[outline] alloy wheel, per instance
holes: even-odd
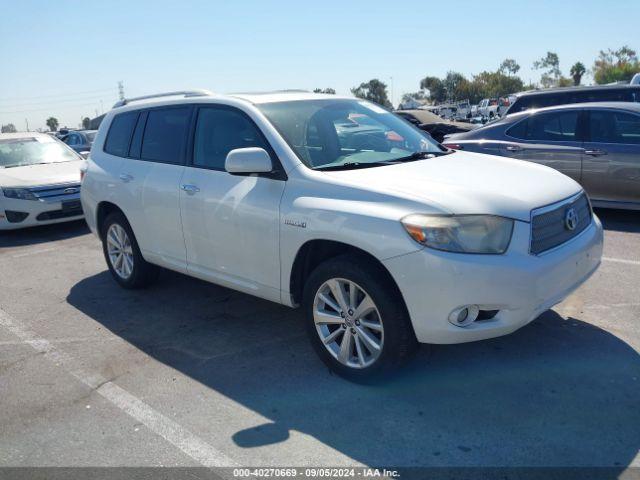
[[[123,227],[114,222],[109,228],[106,236],[108,257],[112,267],[118,276],[125,280],[129,278],[133,272],[134,260],[131,241]]]
[[[373,300],[365,290],[353,281],[340,278],[332,278],[323,283],[316,293],[313,306],[313,316],[317,332],[322,342],[331,355],[343,365],[353,368],[365,368],[373,364],[378,358],[382,352],[384,339],[384,330],[382,320],[378,309]]]

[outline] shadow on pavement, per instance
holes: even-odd
[[[602,222],[603,226],[606,230],[611,230],[625,232],[631,232],[636,233],[640,232],[640,211],[620,210],[596,208],[595,212]]]
[[[75,284],[67,299],[69,303],[145,353],[269,419],[263,426],[237,430],[232,439],[239,446],[248,449],[285,441],[292,430],[303,432],[357,461],[370,465],[419,466],[609,466],[612,479],[636,457],[640,443],[640,364],[638,353],[618,337],[573,317],[566,320],[551,310],[513,335],[483,342],[423,348],[416,359],[391,382],[374,386],[354,385],[330,374],[314,354],[305,337],[300,312],[173,273],[166,273],[157,285],[146,291],[125,291],[118,288],[106,271]]]
[[[32,227],[18,230],[8,230],[0,231],[0,248],[26,246],[67,239],[82,235],[88,234],[90,231],[84,220],[80,220],[70,222]]]

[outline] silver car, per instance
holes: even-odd
[[[450,148],[502,156],[539,163],[556,169],[578,181],[588,193],[594,206],[640,210],[640,104],[624,102],[598,102],[566,105],[530,110],[507,116],[482,128],[445,137],[444,145]]]

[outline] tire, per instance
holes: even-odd
[[[330,370],[351,381],[366,383],[384,378],[408,361],[416,350],[418,345],[404,302],[398,289],[384,269],[367,258],[351,255],[341,255],[319,265],[310,275],[305,285],[303,296],[307,332],[314,349]],[[364,303],[367,295],[372,301],[374,309],[361,316],[353,307]],[[347,312],[341,308],[333,293],[336,286],[336,281],[340,286]],[[350,347],[342,349],[345,338],[349,338]],[[351,300],[352,287],[355,292],[355,300]],[[343,318],[335,306],[346,314]],[[377,342],[380,349],[371,348]]]
[[[101,227],[101,234],[103,246],[103,252],[110,272],[118,284],[125,289],[134,289],[143,288],[154,282],[158,278],[159,267],[146,262],[142,256],[134,234],[129,223],[122,212],[113,212],[107,216]],[[122,245],[124,240],[124,254],[120,256],[121,262],[117,260],[117,253],[123,250],[114,244]]]

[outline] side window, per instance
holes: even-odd
[[[255,124],[242,113],[234,109],[222,108],[201,108],[198,115],[195,134],[193,154],[193,166],[202,167],[218,170],[223,170],[228,152],[238,148],[259,147],[269,151],[270,148]]]
[[[127,157],[129,145],[131,135],[139,112],[129,112],[122,114],[116,115],[112,121],[109,129],[104,147],[105,152],[116,156]]]
[[[532,115],[527,119],[508,130],[506,134],[516,138],[526,140],[567,142],[576,140],[576,131],[577,127],[578,111]]]
[[[620,112],[608,111],[591,111],[589,117],[589,130],[591,142],[606,143],[631,144],[640,144],[640,116]]]
[[[191,107],[181,107],[179,108],[154,109],[148,111],[146,124],[143,137],[140,158],[144,160],[154,161],[163,163],[182,164],[182,157],[191,111]]]

